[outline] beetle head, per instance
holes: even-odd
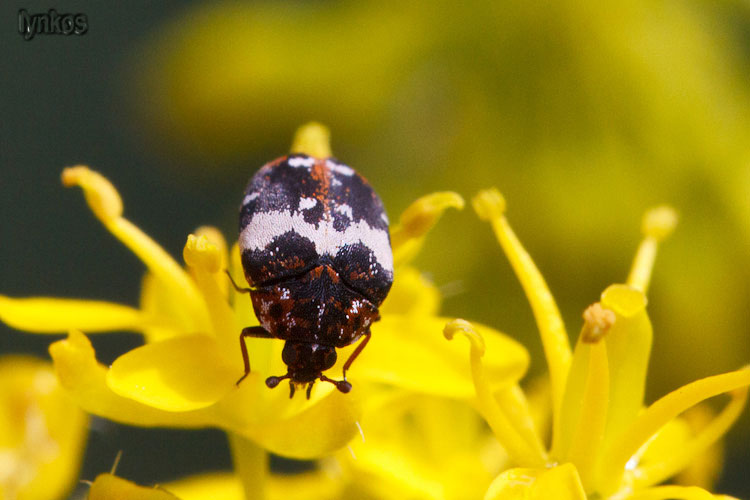
[[[343,393],[350,392],[351,386],[346,380],[336,381],[331,379],[322,374],[323,371],[333,367],[337,359],[335,347],[311,343],[298,342],[287,340],[282,352],[282,359],[288,368],[287,374],[281,377],[272,376],[266,379],[266,385],[270,388],[276,387],[282,379],[290,379],[290,398],[294,393],[294,385],[308,385],[307,395],[309,400],[312,385],[318,379],[332,383]]]

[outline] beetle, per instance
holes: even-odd
[[[249,180],[240,209],[239,240],[243,270],[250,288],[235,288],[249,293],[260,326],[245,327],[239,336],[245,371],[238,384],[251,372],[245,338],[250,337],[285,339],[282,358],[288,369],[285,375],[267,377],[266,385],[272,389],[285,379],[289,380],[291,399],[297,386],[307,385],[307,399],[316,380],[331,382],[342,394],[352,390],[345,374],[371,338],[370,326],[380,318],[378,308],[387,296],[393,281],[393,264],[388,221],[382,201],[365,179],[350,167],[332,158],[319,158],[303,154],[293,154],[276,159],[264,166]],[[334,365],[337,359],[336,349],[349,345],[363,339],[344,363],[342,380],[333,380],[322,373]]]

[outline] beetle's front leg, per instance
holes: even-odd
[[[249,357],[246,344],[244,340],[246,337],[263,338],[274,338],[272,334],[266,330],[261,326],[251,326],[243,329],[239,337],[245,372],[243,376],[235,384],[239,385],[241,381],[248,376],[251,370],[250,368]]]

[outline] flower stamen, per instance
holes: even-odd
[[[139,257],[154,275],[164,283],[185,304],[185,309],[192,316],[195,330],[207,330],[209,326],[208,315],[205,306],[195,285],[188,275],[167,252],[136,226],[122,216],[122,200],[113,185],[103,176],[85,166],[81,165],[64,169],[62,175],[62,182],[66,187],[77,186],[82,188],[89,207],[111,233]]]
[[[583,314],[584,321],[584,325],[581,332],[581,341],[588,343],[598,343],[607,333],[615,322],[616,317],[614,312],[604,308],[597,302],[586,309]]]
[[[406,208],[400,217],[398,224],[391,228],[391,241],[395,265],[401,265],[412,259],[421,249],[425,236],[438,221],[446,209],[453,208],[460,210],[464,207],[465,203],[462,197],[454,192],[447,191],[432,193],[421,197]]]
[[[644,216],[641,230],[644,237],[639,247],[626,283],[646,294],[649,285],[657,252],[658,244],[670,235],[677,223],[677,214],[671,207],[664,205],[649,210]]]
[[[481,191],[473,200],[473,207],[480,218],[490,222],[497,238],[517,276],[529,300],[539,329],[550,374],[554,413],[558,415],[565,388],[566,380],[572,356],[569,340],[559,310],[543,277],[531,258],[521,244],[504,215],[506,206],[505,200],[500,192],[495,188]]]
[[[516,463],[531,467],[544,467],[547,462],[547,457],[538,438],[531,443],[525,438],[523,433],[506,414],[493,396],[492,391],[486,378],[481,360],[485,350],[485,345],[483,337],[472,326],[468,321],[457,319],[448,323],[444,329],[444,335],[448,340],[452,340],[456,333],[463,334],[470,342],[470,361],[473,380],[480,409],[498,440],[506,449],[511,457]]]

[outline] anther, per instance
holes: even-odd
[[[504,214],[506,207],[506,202],[500,191],[495,188],[490,188],[479,192],[472,200],[472,205],[479,218],[486,221],[495,219],[502,216]]]
[[[672,233],[675,228],[678,221],[678,217],[676,211],[671,207],[667,205],[663,205],[651,209],[644,215],[641,229],[644,236],[651,237],[658,241],[662,241]]]
[[[583,313],[584,323],[581,333],[581,340],[586,343],[598,343],[607,333],[616,320],[616,316],[614,312],[604,308],[597,302],[587,308]]]

